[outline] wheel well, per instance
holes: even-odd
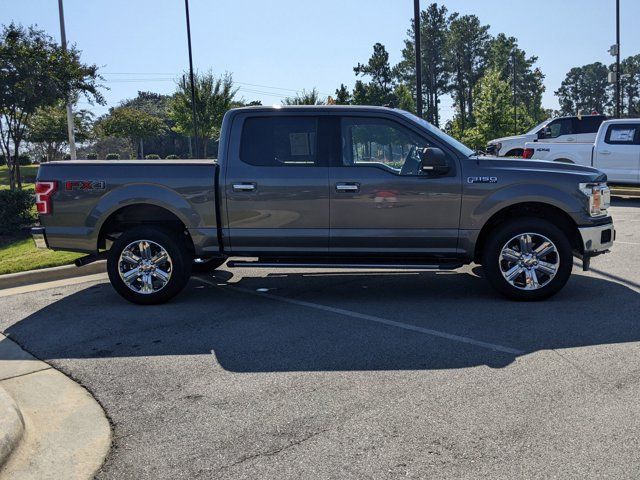
[[[103,224],[100,230],[98,238],[98,249],[107,249],[107,240],[116,237],[129,228],[142,225],[157,225],[178,232],[183,232],[187,241],[187,245],[193,252],[194,248],[192,240],[184,223],[174,214],[165,208],[149,204],[137,204],[124,207],[112,213]]]
[[[516,148],[511,150],[505,154],[505,157],[522,157],[524,153],[524,149],[520,148]]]
[[[485,224],[481,230],[475,245],[474,260],[477,264],[480,261],[485,242],[490,232],[499,225],[511,219],[529,217],[540,218],[549,221],[565,232],[570,242],[573,249],[579,251],[582,249],[582,245],[577,225],[573,219],[565,212],[560,208],[544,203],[528,202],[509,206],[495,213]]]

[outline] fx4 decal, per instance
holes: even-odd
[[[76,180],[70,180],[65,182],[65,190],[70,191],[84,191],[103,190],[107,187],[105,181],[83,180],[74,181]]]
[[[475,177],[468,177],[467,179],[467,183],[471,184],[482,183],[496,183],[498,182],[498,178],[494,176],[488,177],[490,176],[479,176]]]

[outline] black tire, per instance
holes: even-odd
[[[572,248],[567,236],[560,228],[545,220],[538,218],[523,218],[501,224],[489,234],[482,253],[482,263],[485,276],[491,285],[499,292],[509,298],[517,300],[534,301],[546,299],[554,295],[563,288],[571,275],[573,264]],[[545,237],[555,245],[556,254],[550,254],[552,259],[557,259],[559,263],[554,277],[550,277],[543,273],[537,272],[543,278],[540,282],[543,286],[532,290],[526,290],[511,284],[503,275],[502,268],[515,267],[515,263],[505,263],[499,259],[503,248],[511,239],[519,235],[528,233]],[[522,282],[523,277],[518,277],[518,282]],[[547,280],[546,285],[543,280]],[[526,276],[526,272],[522,273]]]
[[[203,261],[194,261],[192,265],[192,273],[206,273],[215,270],[225,263],[226,258],[211,258]]]
[[[183,236],[178,232],[154,226],[140,226],[128,230],[121,234],[113,244],[108,254],[107,265],[108,276],[113,287],[122,297],[131,302],[144,305],[159,304],[166,302],[178,294],[185,286],[191,276],[192,257],[187,248]],[[120,275],[120,259],[122,253],[130,244],[147,239],[157,251],[158,247],[164,249],[169,257],[170,263],[165,263],[161,266],[170,272],[170,277],[164,286],[159,286],[157,291],[150,293],[140,293],[129,287]],[[131,270],[135,268],[134,264],[128,265],[123,260],[123,268]],[[152,279],[156,285],[163,282],[158,278]],[[139,285],[141,281],[138,275],[137,280],[131,281]]]

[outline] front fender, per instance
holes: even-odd
[[[466,221],[460,228],[475,230],[481,229],[491,217],[503,209],[519,204],[532,202],[546,204],[560,209],[573,217],[584,210],[584,201],[579,191],[571,192],[557,187],[539,183],[518,183],[509,185],[478,197],[474,195],[465,195],[465,198],[481,198],[476,203],[467,205],[467,215],[462,217]]]

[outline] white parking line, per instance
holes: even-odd
[[[201,277],[192,277],[209,285],[219,288],[229,288],[245,293],[282,302],[306,307],[368,321],[416,332],[457,342],[471,345],[495,351],[516,355],[520,355],[526,352],[513,348],[491,343],[481,341],[468,337],[461,336],[391,320],[375,316],[315,303],[292,299],[267,293],[262,293],[252,290],[230,285],[224,287],[220,287],[217,283]]]

